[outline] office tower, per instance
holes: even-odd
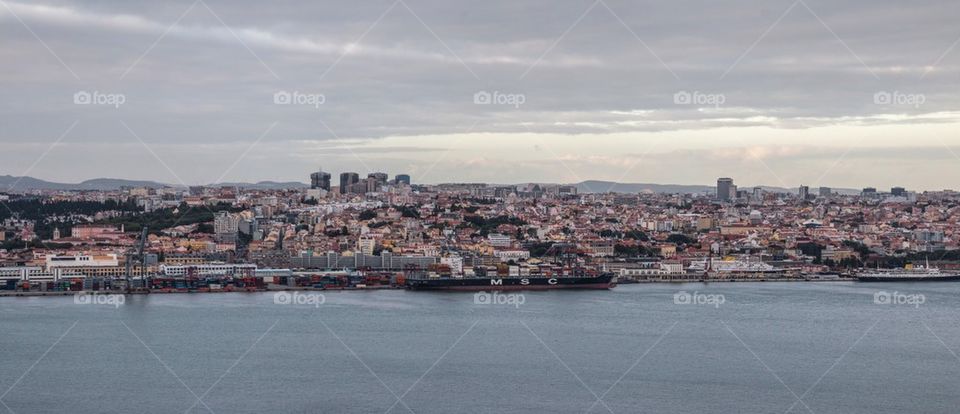
[[[369,179],[365,179],[361,180],[356,183],[350,185],[347,190],[347,193],[354,194],[363,194],[367,192],[368,184]]]
[[[310,174],[311,182],[311,189],[322,189],[330,192],[331,186],[331,174],[322,171],[318,171]]]
[[[380,191],[382,184],[379,177],[372,174],[365,179],[366,180],[361,181],[361,184],[365,184],[364,191],[367,193]]]
[[[872,197],[876,196],[877,190],[876,192],[876,188],[870,187],[865,187],[867,188],[863,188],[861,195],[861,196],[866,197]]]
[[[378,172],[373,172],[375,173],[370,173],[367,178],[373,179],[380,185],[386,185],[388,180],[388,176],[386,173]]]
[[[736,187],[734,186],[733,179],[729,178],[719,178],[717,181],[717,199],[721,201],[729,201],[735,197],[736,191]]]
[[[345,172],[340,174],[340,193],[345,194],[349,192],[351,186],[359,182],[359,174],[352,172]]]
[[[395,182],[398,184],[404,183],[403,184],[409,185],[411,184],[411,180],[409,175],[405,174],[399,174],[395,176]]]
[[[799,198],[802,200],[807,200],[809,197],[809,186],[801,185],[799,188]]]
[[[899,197],[905,197],[906,195],[906,191],[904,187],[895,187],[891,188],[891,195]]]

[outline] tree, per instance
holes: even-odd
[[[517,226],[522,226],[527,224],[524,220],[514,217],[504,215],[488,218],[477,215],[469,215],[464,217],[463,225],[479,229],[480,236],[485,236],[501,225],[506,224]]]
[[[196,233],[205,233],[210,234],[214,233],[215,230],[213,225],[209,223],[199,223],[195,232]]]
[[[622,238],[622,234],[619,232],[612,230],[608,229],[604,229],[599,232],[600,237],[605,238]]]
[[[813,256],[815,259],[813,263],[819,264],[821,259],[822,254],[823,246],[816,243],[808,242],[810,243],[801,243],[797,245],[797,246],[805,256]]]
[[[414,206],[408,206],[404,205],[406,206],[401,206],[396,208],[401,212],[402,217],[411,218],[417,218],[417,219],[421,218],[419,212]]]
[[[553,242],[545,242],[541,243],[535,243],[531,245],[528,249],[532,257],[541,257],[547,254],[547,253],[553,245]]]
[[[123,216],[100,221],[99,223],[112,224],[118,226],[124,226],[127,232],[136,232],[146,226],[152,234],[160,234],[161,230],[180,225],[187,225],[210,222],[214,221],[214,213],[222,211],[235,212],[242,211],[242,208],[237,208],[228,203],[219,203],[207,206],[191,207],[182,202],[174,214],[174,209],[168,208],[135,215]]]
[[[854,257],[848,257],[841,259],[839,267],[850,269],[851,268],[859,268],[863,267],[863,262]]]
[[[635,230],[630,230],[625,232],[623,236],[624,238],[642,241],[648,241],[649,237],[643,231]]]
[[[687,245],[696,243],[697,240],[683,234],[675,233],[668,236],[666,241],[670,243],[678,244],[679,245],[684,244],[688,244]]]
[[[842,244],[847,247],[849,247],[856,251],[861,257],[865,257],[871,253],[870,249],[867,246],[860,242],[852,240],[844,240]]]
[[[653,250],[641,245],[636,245],[616,244],[614,247],[614,253],[619,256],[635,256],[639,257],[641,256],[645,257],[650,256],[658,256],[659,252]]]
[[[376,210],[371,209],[363,211],[359,215],[359,220],[364,221],[370,220],[376,218],[377,214]]]

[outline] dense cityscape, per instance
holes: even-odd
[[[552,184],[495,185],[466,183],[427,185],[412,184],[410,175],[341,173],[336,184],[328,171],[311,173],[309,188],[253,189],[238,187],[128,187],[106,191],[23,190],[3,194],[0,287],[9,293],[135,288],[159,291],[256,290],[270,287],[335,288],[401,287],[405,277],[533,276],[559,274],[570,267],[615,273],[621,282],[705,280],[833,280],[846,278],[865,268],[896,268],[932,262],[945,269],[956,268],[960,193],[948,190],[918,193],[894,186],[888,193],[865,187],[859,194],[841,194],[830,189],[801,186],[794,193],[737,187],[731,178],[718,178],[715,192],[683,194],[590,192],[580,194],[576,186]]]
[[[957,414],[960,410],[960,64],[960,1],[672,1],[390,0],[365,1],[121,0],[0,0],[0,372],[0,413],[178,413],[587,414],[610,413]]]

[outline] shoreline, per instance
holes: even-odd
[[[819,279],[794,279],[772,278],[732,278],[730,279],[685,279],[663,280],[640,280],[625,282],[621,281],[617,284],[648,284],[659,283],[666,284],[689,283],[736,283],[759,282],[767,283],[771,282],[775,283],[780,282],[795,282],[799,283],[808,282],[856,282],[856,278]]]
[[[234,293],[262,293],[292,291],[310,291],[314,292],[347,291],[394,290],[408,290],[402,286],[369,286],[360,288],[356,287],[337,287],[322,289],[310,287],[292,287],[285,286],[262,289],[231,289],[209,290],[153,290],[148,292],[140,291],[127,292],[120,290],[92,290],[70,291],[0,291],[0,297],[36,297],[59,296],[71,296],[79,294],[105,294],[138,295],[159,294],[163,295],[172,294],[205,294]],[[767,283],[794,282],[798,283],[807,282],[855,282],[857,279],[817,279],[741,278],[739,279],[688,279],[666,280],[647,280],[619,282],[620,285],[658,284],[711,283]]]
[[[201,290],[192,289],[174,290],[160,289],[148,291],[134,291],[128,292],[121,290],[91,290],[69,291],[4,291],[0,290],[0,297],[33,297],[56,296],[71,296],[79,294],[106,294],[129,295],[142,295],[157,294],[161,295],[176,294],[209,294],[232,293],[262,293],[292,291],[306,291],[319,292],[342,291],[387,290],[404,290],[405,288],[401,286],[368,286],[363,288],[351,287],[336,287],[321,289],[310,287],[296,287],[245,289],[241,288],[237,289]]]

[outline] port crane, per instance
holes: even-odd
[[[553,253],[553,262],[569,268],[573,268],[577,259],[576,249],[576,245],[572,243],[553,243],[542,256],[546,257]]]
[[[133,271],[134,260],[138,262],[140,269],[140,273],[143,284],[143,287],[146,291],[148,287],[148,280],[146,274],[146,257],[144,253],[145,242],[148,235],[148,229],[145,225],[134,249],[134,246],[126,252],[125,256],[126,292],[131,294],[131,286],[132,288],[131,278]]]

